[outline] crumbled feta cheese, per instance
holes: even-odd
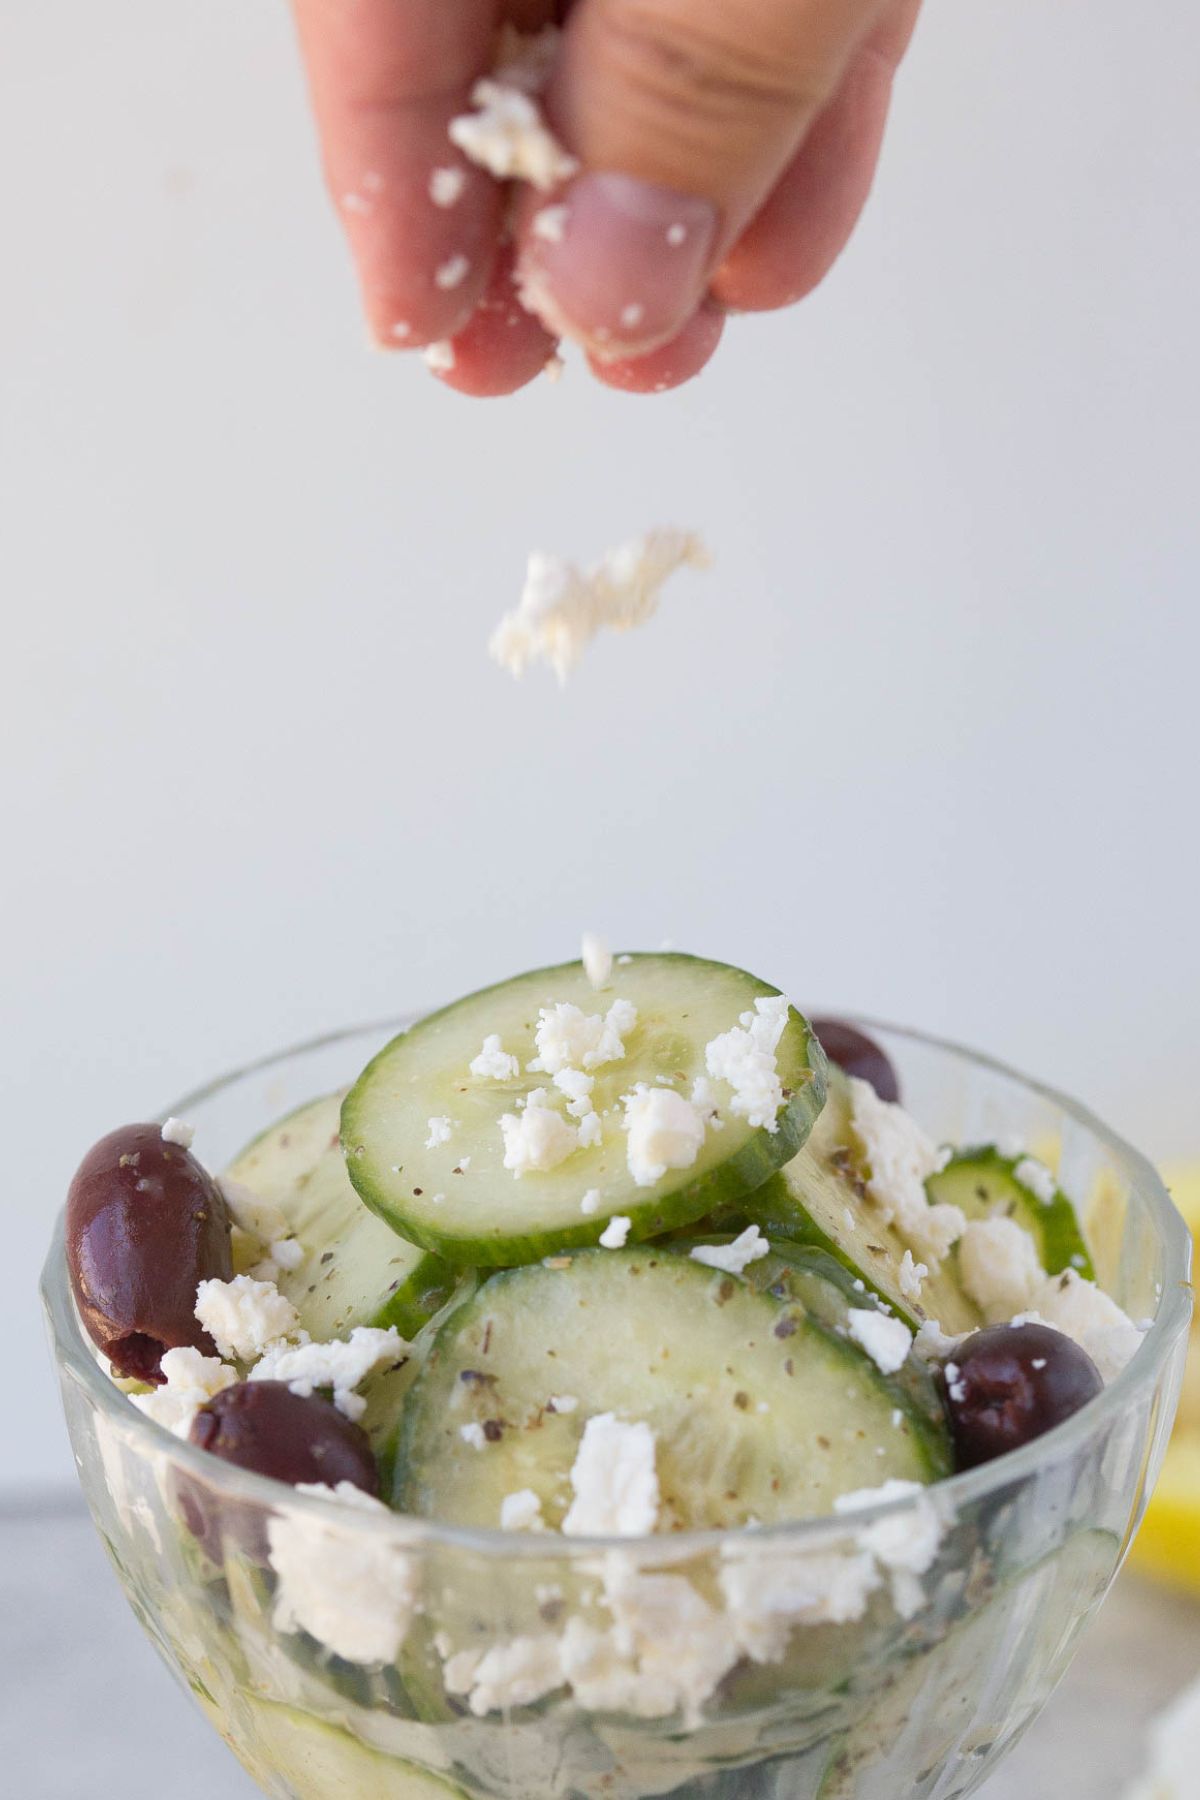
[[[547,1408],[555,1413],[566,1414],[575,1412],[578,1408],[579,1402],[577,1397],[569,1394],[550,1396]]]
[[[166,1351],[161,1358],[161,1369],[165,1383],[146,1394],[130,1395],[131,1403],[145,1415],[183,1439],[188,1437],[195,1414],[209,1399],[238,1381],[237,1372],[216,1359],[206,1357],[192,1347],[178,1347]]]
[[[459,253],[450,257],[436,269],[434,279],[436,287],[445,292],[460,286],[470,270],[470,260],[464,255]]]
[[[701,1709],[739,1657],[724,1615],[711,1606],[683,1575],[642,1572],[620,1551],[606,1556],[603,1599],[614,1620],[610,1649],[636,1671],[626,1708],[641,1717],[665,1717],[680,1709],[689,1728],[699,1723]],[[595,1693],[581,1703],[605,1705],[603,1699]],[[576,1675],[572,1683],[578,1699],[581,1693]]]
[[[612,1004],[606,1014],[586,1014],[574,1003],[564,1002],[539,1010],[539,1022],[535,1032],[537,1055],[527,1066],[530,1072],[543,1072],[553,1076],[569,1068],[589,1069],[625,1058],[624,1038],[636,1027],[637,1009],[630,1001],[619,999]]]
[[[691,1258],[704,1265],[730,1274],[741,1275],[749,1265],[770,1253],[770,1243],[762,1235],[757,1225],[752,1224],[729,1244],[720,1246],[699,1245],[690,1251]]]
[[[249,1362],[260,1356],[271,1346],[294,1336],[299,1328],[299,1317],[293,1304],[279,1293],[273,1282],[258,1281],[243,1273],[227,1282],[211,1278],[198,1284],[194,1313],[197,1320],[212,1338],[221,1356],[227,1360]]]
[[[526,1173],[552,1170],[580,1147],[578,1130],[548,1104],[548,1090],[538,1088],[529,1094],[523,1111],[517,1114],[503,1114],[499,1121],[504,1147],[503,1166],[519,1178]]]
[[[522,1636],[494,1646],[481,1655],[476,1651],[462,1652],[444,1665],[443,1676],[448,1692],[469,1694],[470,1711],[477,1717],[484,1717],[488,1712],[533,1704],[564,1683],[558,1639],[551,1634]]]
[[[1014,1179],[1027,1189],[1044,1205],[1053,1204],[1057,1190],[1055,1177],[1048,1167],[1035,1157],[1026,1156],[1017,1162],[1013,1170]]]
[[[957,1363],[950,1361],[945,1366],[945,1376],[949,1398],[957,1404],[963,1404],[967,1398],[967,1389],[965,1384],[961,1379],[961,1369]]]
[[[914,1262],[911,1251],[906,1249],[902,1258],[899,1273],[899,1285],[902,1296],[917,1302],[920,1298],[923,1284],[929,1273],[927,1264]]]
[[[591,1096],[595,1083],[595,1078],[579,1070],[567,1068],[558,1070],[553,1077],[554,1086],[568,1097],[567,1112],[577,1118],[587,1117],[594,1109]]]
[[[1104,1291],[1072,1269],[1045,1279],[1033,1292],[1029,1311],[1012,1319],[1012,1323],[1038,1322],[1052,1326],[1077,1342],[1092,1359],[1107,1384],[1126,1366],[1141,1344],[1142,1331]]]
[[[506,1531],[531,1531],[543,1529],[541,1498],[531,1489],[522,1489],[507,1495],[501,1500],[500,1515],[500,1528]]]
[[[675,1090],[640,1083],[633,1092],[622,1097],[624,1112],[622,1124],[627,1134],[627,1166],[637,1186],[651,1186],[670,1169],[689,1168],[696,1160],[704,1141],[705,1121],[698,1109]]]
[[[602,989],[610,979],[613,965],[613,956],[605,942],[594,933],[586,932],[582,936],[581,956],[584,970],[593,989]]]
[[[603,1128],[600,1116],[592,1110],[585,1115],[580,1121],[578,1131],[579,1144],[581,1148],[590,1148],[600,1143],[603,1135]]]
[[[655,1434],[645,1422],[624,1423],[611,1412],[594,1416],[587,1421],[570,1477],[575,1498],[561,1525],[566,1535],[593,1536],[643,1536],[654,1531],[658,1516],[659,1488],[655,1464]]]
[[[303,1245],[293,1236],[273,1241],[269,1246],[271,1258],[282,1272],[294,1272],[303,1262],[305,1253]]]
[[[1149,1730],[1150,1763],[1146,1774],[1127,1791],[1125,1800],[1193,1800],[1196,1790],[1196,1772],[1200,1764],[1200,1682],[1184,1690],[1167,1709],[1151,1722]]]
[[[733,1635],[740,1650],[758,1663],[775,1663],[783,1658],[792,1629],[798,1625],[845,1624],[862,1618],[872,1594],[882,1585],[874,1559],[868,1552],[846,1553],[835,1551],[782,1555],[776,1545],[764,1550],[752,1545],[730,1545],[725,1549],[719,1579]]]
[[[480,1423],[473,1421],[459,1427],[459,1435],[463,1442],[478,1450],[485,1449],[488,1440]]]
[[[401,1648],[417,1603],[418,1580],[413,1560],[384,1536],[358,1529],[352,1519],[344,1529],[334,1522],[292,1509],[282,1509],[267,1520],[269,1559],[278,1581],[274,1614],[275,1627],[282,1632],[306,1631],[335,1654],[357,1664],[391,1664]],[[336,1500],[349,1509],[389,1518],[389,1508],[351,1483],[342,1480],[335,1488],[320,1484],[298,1484],[296,1493]]]
[[[449,137],[470,161],[488,170],[495,178],[523,180],[544,192],[569,179],[578,169],[578,160],[567,152],[545,122],[535,98],[510,81],[508,70],[497,70],[497,76],[476,82],[470,94],[474,112],[453,118],[448,128]]]
[[[913,1334],[901,1321],[876,1310],[850,1309],[847,1316],[847,1329],[850,1335],[866,1352],[883,1374],[895,1373],[905,1362],[913,1343]]]
[[[923,1184],[942,1164],[941,1154],[901,1105],[881,1100],[869,1082],[851,1076],[852,1126],[871,1169],[866,1190],[886,1224],[891,1222],[913,1252],[935,1270],[966,1228],[966,1218],[959,1208],[943,1203],[930,1205]]]
[[[449,1141],[452,1133],[452,1123],[449,1116],[431,1116],[427,1121],[428,1134],[424,1148],[429,1149],[434,1149]]]
[[[631,1229],[632,1221],[628,1216],[617,1215],[611,1218],[598,1240],[601,1247],[619,1249],[624,1247]]]
[[[480,1053],[469,1064],[470,1072],[478,1077],[501,1081],[515,1079],[519,1073],[519,1062],[517,1057],[504,1051],[499,1034],[491,1034],[485,1037]]]
[[[466,181],[466,173],[458,167],[438,167],[432,170],[429,181],[429,192],[432,202],[440,208],[449,208],[455,205],[465,189]]]
[[[784,995],[756,998],[754,1011],[741,1013],[739,1025],[711,1040],[706,1047],[706,1065],[709,1077],[727,1082],[733,1090],[731,1110],[754,1126],[776,1132],[777,1115],[784,1101],[776,1060],[777,1048],[787,1023],[789,1007]]]
[[[927,1318],[921,1325],[915,1337],[913,1346],[914,1352],[927,1361],[940,1361],[955,1350],[963,1340],[963,1336],[950,1336],[943,1332],[938,1321]]]
[[[706,1075],[699,1075],[693,1081],[690,1097],[692,1105],[701,1113],[707,1126],[719,1129],[719,1122],[717,1118],[719,1099],[712,1081]]]
[[[195,1139],[195,1128],[181,1119],[173,1115],[168,1117],[161,1127],[161,1136],[163,1141],[185,1149],[190,1149]]]
[[[433,373],[447,373],[455,367],[456,360],[453,345],[448,339],[431,341],[423,351],[424,362]]]
[[[910,1619],[925,1603],[926,1597],[920,1578],[933,1566],[945,1531],[934,1501],[926,1489],[916,1482],[891,1479],[878,1488],[846,1493],[835,1500],[834,1511],[842,1515],[901,1500],[910,1500],[914,1503],[863,1528],[856,1537],[859,1548],[873,1557],[889,1577],[894,1605],[901,1618]]]
[[[580,1204],[581,1213],[587,1216],[592,1216],[599,1210],[601,1197],[598,1189],[593,1188],[587,1190],[582,1197]]]
[[[560,558],[537,552],[530,557],[525,585],[517,608],[504,616],[490,639],[489,652],[496,661],[519,677],[529,663],[542,659],[552,666],[563,683],[588,643],[603,628],[624,631],[643,624],[656,612],[661,588],[670,575],[681,566],[708,567],[709,557],[697,534],[662,527],[607,553],[601,561],[585,569]]]
[[[287,1238],[292,1228],[282,1210],[273,1202],[261,1197],[246,1185],[224,1177],[219,1177],[217,1183],[234,1226],[260,1247],[265,1247],[274,1241]]]
[[[958,1261],[961,1282],[968,1297],[979,1307],[988,1323],[999,1323],[1030,1307],[1034,1292],[1045,1278],[1032,1235],[1013,1219],[998,1216],[969,1222],[959,1242]]]
[[[558,244],[564,241],[566,226],[570,209],[564,204],[556,204],[543,207],[534,216],[531,228],[534,237],[543,241]]]
[[[316,1390],[332,1390],[333,1404],[348,1418],[356,1422],[366,1409],[366,1400],[353,1391],[371,1374],[385,1365],[400,1363],[406,1346],[395,1327],[381,1328],[356,1326],[347,1340],[272,1346],[249,1372],[249,1380],[274,1380],[286,1382],[293,1393],[308,1397]]]

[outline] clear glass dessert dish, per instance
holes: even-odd
[[[914,1033],[863,1021],[898,1067],[908,1107],[936,1140],[969,1143],[1015,1138],[1050,1163],[1081,1212],[1101,1284],[1146,1331],[1139,1352],[1098,1398],[1045,1436],[1000,1459],[873,1510],[748,1531],[605,1540],[457,1528],[356,1507],[290,1489],[207,1455],[134,1410],[100,1364],[72,1306],[60,1225],[45,1268],[44,1295],[76,1462],[93,1517],[135,1613],[165,1660],[264,1791],[275,1796],[419,1800],[425,1796],[707,1796],[743,1800],[948,1800],[975,1791],[1042,1709],[1123,1560],[1160,1467],[1179,1391],[1191,1308],[1188,1236],[1153,1168],[1081,1107],[985,1058]],[[218,1169],[286,1108],[346,1084],[398,1026],[392,1022],[319,1039],[217,1080],[172,1108],[197,1126],[206,1164]]]

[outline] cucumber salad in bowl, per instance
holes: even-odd
[[[737,967],[674,953],[611,956],[592,939],[580,961],[525,974],[469,996],[388,1036],[349,1033],[278,1063],[306,1092],[264,1129],[257,1070],[205,1090],[185,1116],[118,1128],[89,1150],[72,1183],[46,1290],[76,1453],[105,1541],[146,1627],[265,1792],[283,1796],[472,1795],[951,1796],[971,1792],[1041,1706],[1123,1556],[1165,1441],[1186,1333],[1186,1252],[1149,1170],[1082,1110],[986,1061],[912,1035],[804,1016],[775,987]]]

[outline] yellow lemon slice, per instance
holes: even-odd
[[[1133,1561],[1143,1572],[1200,1594],[1200,1327],[1194,1322],[1178,1425],[1155,1493],[1133,1550]],[[1166,1168],[1163,1177],[1200,1246],[1200,1163]]]

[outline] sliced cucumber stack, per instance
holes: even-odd
[[[267,1793],[278,1793],[280,1780],[294,1800],[415,1800],[465,1800],[462,1790],[431,1772],[381,1752],[334,1725],[277,1702],[243,1696],[238,1711],[237,1730],[230,1732],[223,1721],[216,1721],[242,1763]]]
[[[1037,1248],[1041,1265],[1049,1276],[1073,1269],[1086,1279],[1095,1280],[1093,1263],[1072,1202],[1053,1182],[1052,1175],[1030,1159],[1003,1156],[993,1145],[956,1152],[944,1169],[929,1177],[925,1186],[931,1203],[948,1203],[958,1206],[970,1221],[1008,1216],[1030,1233]],[[1030,1181],[1045,1189],[1043,1193],[1036,1192]]]
[[[817,1321],[798,1299],[777,1297],[669,1250],[646,1247],[625,1251],[594,1250],[493,1276],[446,1319],[408,1396],[397,1461],[396,1503],[401,1510],[465,1525],[496,1527],[504,1497],[527,1488],[539,1496],[544,1523],[557,1528],[573,1500],[570,1474],[588,1417],[608,1412],[654,1430],[661,1501],[658,1530],[766,1524],[830,1512],[838,1495],[896,1478],[927,1482],[945,1471],[944,1454],[904,1393],[885,1378],[863,1352]],[[914,1430],[897,1428],[896,1410],[914,1420]]]
[[[530,1262],[549,1252],[596,1243],[613,1217],[627,1218],[634,1242],[700,1217],[753,1191],[799,1149],[824,1101],[824,1057],[802,1016],[785,1008],[773,1063],[779,1086],[768,1118],[720,1079],[710,1085],[717,1120],[707,1123],[690,1108],[694,1081],[706,1076],[706,1046],[779,996],[770,986],[735,968],[679,954],[620,958],[607,989],[597,994],[579,962],[535,972],[473,995],[423,1020],[395,1039],[368,1065],[343,1104],[341,1134],[351,1178],[362,1199],[397,1231],[458,1264],[501,1266]],[[666,1088],[699,1136],[656,1178],[634,1179],[622,1099],[642,1085],[647,1096]],[[530,1097],[544,1129],[541,1149],[524,1159],[511,1148],[531,1120]],[[565,1027],[551,1056],[545,1050],[556,1019]],[[603,1047],[594,1044],[605,1019],[610,1025]],[[630,1025],[624,1003],[637,1009]]]
[[[744,1204],[745,1219],[756,1222],[774,1243],[783,1238],[825,1250],[883,1300],[913,1329],[934,1318],[946,1334],[957,1335],[979,1328],[982,1317],[962,1290],[952,1256],[924,1279],[919,1297],[907,1291],[902,1276],[906,1244],[893,1225],[885,1223],[866,1193],[862,1154],[854,1139],[849,1085],[840,1071],[829,1069],[826,1104],[802,1150]]]
[[[451,1297],[458,1273],[442,1260],[404,1240],[363,1205],[348,1178],[338,1135],[341,1094],[313,1101],[289,1115],[255,1139],[228,1169],[228,1176],[279,1207],[305,1253],[296,1269],[281,1271],[277,1285],[297,1309],[302,1324],[316,1341],[345,1336],[355,1325],[394,1326],[410,1340]]]

